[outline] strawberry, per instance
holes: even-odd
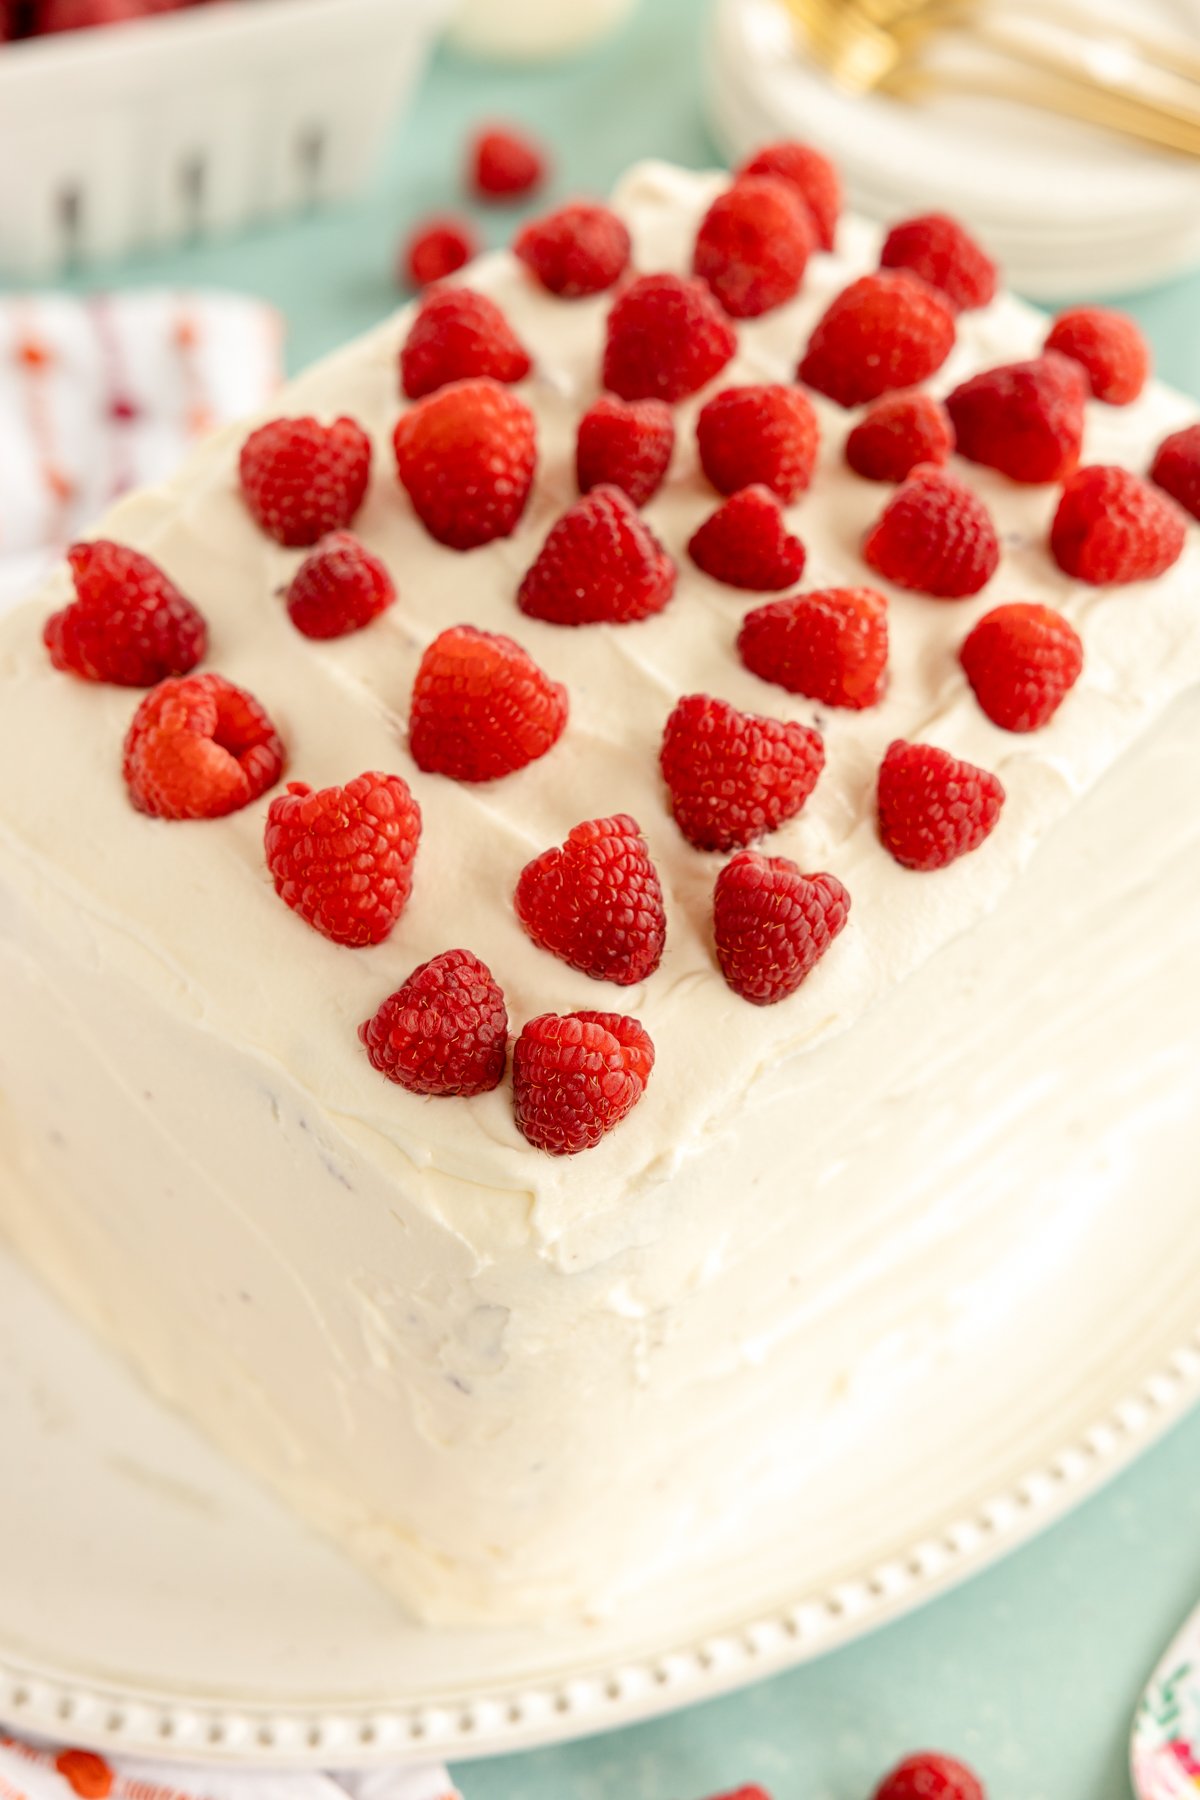
[[[808,799],[824,765],[824,747],[819,733],[803,725],[742,713],[726,702],[700,693],[681,698],[666,723],[661,753],[661,769],[670,794],[673,814],[684,836],[698,849],[721,850],[743,847],[794,817]]]
[[[947,1756],[931,1752],[922,1752],[905,1758],[884,1779],[875,1792],[874,1800],[986,1800],[984,1787],[975,1775],[963,1764]]]
[[[1183,428],[1167,436],[1157,448],[1150,471],[1150,479],[1196,519],[1200,519],[1200,422]]]
[[[524,130],[502,125],[493,125],[478,132],[469,145],[467,178],[469,186],[478,199],[485,202],[506,201],[528,195],[543,183],[547,170],[547,157],[541,146]]]
[[[736,386],[722,390],[705,403],[698,416],[696,432],[701,465],[709,481],[720,492],[728,495],[756,483],[767,486],[786,505],[795,500],[810,485],[818,451],[819,429],[814,407],[802,390],[780,384]]]
[[[935,372],[944,363],[955,342],[954,314],[941,294],[905,272],[884,271],[859,277],[834,298],[814,328],[798,370],[799,379],[845,408],[866,403],[893,389],[917,385]]]
[[[544,1014],[525,1025],[513,1049],[513,1086],[516,1126],[533,1146],[554,1155],[572,1155],[595,1147],[604,1135],[622,1121],[642,1097],[654,1063],[654,1045],[638,1021],[616,1014],[586,1011],[564,1015]]]
[[[285,766],[285,751],[274,725],[255,698],[218,675],[209,673],[167,679],[149,691],[137,707],[124,742],[123,774],[133,805],[146,814],[173,820],[221,817],[247,806],[278,781]]]
[[[424,526],[436,540],[454,549],[466,550],[510,534],[522,515],[531,489],[536,460],[535,422],[529,407],[503,386],[487,378],[454,383],[417,403],[400,418],[393,437],[399,478]]]
[[[67,553],[76,595],[76,601],[47,618],[42,635],[54,667],[84,679],[135,687],[149,687],[171,675],[184,675],[202,659],[207,649],[207,628],[203,616],[150,558],[129,547],[105,539],[73,544]]]
[[[892,497],[864,541],[863,554],[867,563],[894,584],[942,599],[960,599],[980,591],[997,569],[1000,551],[995,528],[986,506],[968,487],[940,469],[919,465]]]
[[[791,185],[773,176],[746,176],[716,198],[702,219],[694,246],[693,273],[706,282],[726,312],[734,318],[758,317],[791,299],[799,289],[807,262],[815,247],[815,228],[808,208]]]
[[[522,925],[535,943],[592,978],[629,986],[646,980],[661,963],[667,922],[660,883],[639,825],[625,814],[581,823],[572,829],[564,845],[548,850],[525,866],[518,881],[514,904]]]
[[[1067,574],[1096,586],[1154,579],[1174,564],[1182,553],[1186,535],[1186,516],[1173,501],[1126,468],[1096,465],[1078,470],[1066,483],[1051,527],[1050,546],[1056,561]]]
[[[1082,366],[1092,397],[1108,405],[1128,405],[1140,396],[1150,372],[1150,350],[1136,322],[1124,313],[1096,306],[1080,306],[1058,314],[1045,341],[1045,349],[1066,356]]]
[[[622,220],[605,205],[576,201],[524,226],[514,241],[513,252],[530,270],[547,291],[565,300],[584,297],[612,288],[628,267],[631,253],[630,233]]]
[[[508,1017],[503,994],[487,966],[468,950],[454,949],[442,953],[416,968],[358,1030],[373,1068],[412,1093],[440,1096],[474,1096],[494,1089],[503,1077],[507,1056]]]
[[[978,848],[996,826],[1006,794],[996,775],[930,745],[896,740],[889,746],[879,770],[877,796],[881,841],[896,861],[907,868],[926,872],[944,868],[961,856]]]
[[[995,263],[957,220],[940,212],[913,217],[892,227],[885,239],[880,258],[881,268],[905,269],[942,293],[955,312],[986,306],[995,296],[998,272]]]
[[[717,959],[726,982],[735,993],[755,1005],[773,1004],[793,995],[847,923],[851,896],[831,874],[804,875],[793,861],[746,850],[737,855],[719,872],[714,891],[714,935]]]
[[[887,603],[883,596],[870,588],[823,589],[765,604],[746,614],[736,645],[746,667],[761,678],[831,706],[860,709],[876,704],[884,691],[888,650]]]
[[[402,244],[397,261],[397,284],[422,289],[442,280],[461,268],[477,254],[478,245],[473,228],[467,220],[451,215],[436,215],[423,220]]]
[[[508,775],[546,754],[562,734],[568,714],[567,689],[550,679],[519,645],[507,637],[460,624],[442,632],[424,652],[414,685],[410,716],[410,752],[420,769],[468,782],[482,782]]]
[[[961,647],[960,660],[983,711],[996,725],[1013,732],[1034,731],[1048,722],[1078,678],[1083,664],[1083,644],[1071,624],[1060,614],[1042,605],[1011,602],[991,610],[976,623]]]
[[[426,292],[399,354],[402,394],[415,400],[454,382],[483,376],[508,385],[521,380],[531,371],[531,358],[512,330],[500,307],[490,298],[465,287],[436,285]]]
[[[669,466],[676,438],[672,412],[664,402],[652,399],[628,402],[603,394],[582,417],[578,430],[576,456],[577,483],[582,494],[604,483],[623,489],[637,507],[645,504],[661,486]]]
[[[305,783],[293,782],[269,806],[264,840],[266,860],[277,894],[313,928],[336,943],[355,948],[380,943],[390,935],[410,896],[413,867],[421,831],[421,812],[405,780],[395,775],[369,771],[344,784],[315,791]]]
[[[738,169],[738,177],[765,175],[775,176],[791,184],[808,207],[813,220],[818,245],[827,252],[834,247],[836,227],[842,204],[841,183],[834,165],[820,152],[808,145],[793,141],[782,141],[762,148]]]
[[[302,634],[314,639],[331,639],[364,628],[395,600],[395,589],[385,564],[348,532],[342,531],[325,535],[300,565],[287,588],[286,603],[291,621]]]
[[[694,563],[712,578],[738,588],[765,591],[781,590],[800,577],[807,555],[800,539],[788,532],[780,502],[768,487],[758,484],[738,490],[703,521],[689,540],[688,551]]]
[[[328,427],[309,416],[271,421],[252,432],[242,446],[239,461],[240,483],[248,508],[262,530],[287,547],[308,547],[325,534],[349,526],[365,498],[370,475],[371,443],[365,432],[349,417],[341,417]]]
[[[1031,484],[1061,481],[1077,467],[1082,443],[1087,380],[1078,364],[1049,350],[1036,359],[983,371],[956,387],[945,400],[955,430],[957,452],[971,460],[999,470],[1014,481]]]
[[[602,386],[626,400],[658,398],[672,404],[687,398],[711,381],[736,353],[736,334],[704,283],[665,273],[644,275],[633,280],[617,299],[608,316],[602,375]]]
[[[900,483],[920,464],[939,466],[947,463],[955,444],[954,430],[944,406],[925,392],[899,392],[888,394],[878,400],[848,434],[845,445],[846,462],[856,473],[868,480]]]
[[[518,590],[518,605],[525,614],[556,624],[627,623],[647,618],[665,607],[675,591],[676,571],[673,562],[622,489],[606,485],[595,488],[571,505],[553,526]]]

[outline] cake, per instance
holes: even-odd
[[[292,382],[273,415],[353,419],[372,440],[371,483],[351,525],[397,590],[364,628],[324,640],[297,631],[282,598],[306,553],[263,530],[238,482],[248,426],[209,439],[171,484],[121,501],[96,536],[144,552],[204,614],[209,669],[256,697],[285,747],[247,803],[217,819],[155,818],[130,802],[121,749],[141,694],[52,667],[42,627],[73,598],[69,570],[0,626],[1,1228],[55,1292],[162,1395],[431,1622],[592,1613],[752,1532],[759,1505],[819,1477],[822,1454],[991,1307],[1047,1306],[1106,1187],[1093,1177],[1148,1082],[1181,1082],[1197,1047],[1170,983],[1191,912],[1174,870],[1197,829],[1190,774],[1200,743],[1200,532],[1157,577],[1104,585],[1068,574],[1048,549],[1062,481],[1027,484],[960,458],[952,472],[995,520],[997,570],[970,596],[941,602],[868,568],[861,547],[899,491],[848,468],[844,440],[864,415],[812,390],[821,443],[810,486],[785,506],[777,543],[787,593],[871,588],[887,603],[887,673],[849,705],[817,700],[752,671],[736,647],[748,613],[779,598],[734,587],[744,520],[687,549],[724,501],[697,466],[695,419],[714,394],[743,383],[788,383],[830,302],[879,261],[879,233],[846,217],[833,250],[812,249],[794,295],[724,326],[737,348],[675,411],[675,456],[643,516],[667,556],[643,617],[568,627],[524,586],[554,523],[576,502],[576,427],[597,396],[612,288],[568,299],[550,292],[509,252],[480,258],[462,279],[496,303],[534,366],[506,387],[535,417],[537,472],[515,527],[466,553],[434,540],[396,480],[393,428],[428,399],[401,399],[396,364],[413,308]],[[501,989],[513,1038],[547,1013],[634,1021],[652,1047],[586,1147],[540,1142],[508,1074],[470,1097],[414,1091],[374,1067],[359,1031],[415,969],[455,948],[481,959]],[[685,696],[711,696],[789,729],[812,791],[751,849],[829,881],[788,997],[751,989],[736,934],[714,949],[714,888],[748,830],[698,824],[662,775],[663,726]],[[541,752],[498,780],[463,780],[419,766],[408,741],[410,693],[429,645],[459,624],[516,639],[564,701]],[[665,947],[607,980],[534,940],[512,901],[523,872],[586,821],[618,819],[653,861],[665,903]],[[315,925],[285,832],[288,779],[320,790],[370,771],[398,777],[421,811],[408,819],[376,940],[354,947]],[[1082,639],[1083,670],[1037,729],[1007,730],[986,714],[959,657],[970,629],[999,605],[1051,607]],[[915,866],[906,818],[881,842],[878,773],[897,740],[950,753],[982,810],[943,867]],[[699,224],[729,180],[646,164],[614,196],[639,271],[689,271]],[[959,311],[927,391],[946,396],[980,371],[1037,357],[1047,321],[1006,293]],[[1138,471],[1195,409],[1154,382],[1129,406],[1087,402],[1082,461]],[[1162,1001],[1154,1071],[1129,1059]]]

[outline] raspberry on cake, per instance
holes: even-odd
[[[738,386],[721,390],[703,405],[696,423],[697,446],[703,471],[716,490],[728,496],[749,485],[765,485],[785,504],[790,504],[809,487],[816,462],[819,440],[819,428],[814,408],[801,389],[780,384]]]
[[[286,759],[283,744],[271,720],[254,696],[213,672],[166,679],[147,693],[135,712],[124,741],[123,774],[129,797],[137,810],[166,820],[221,818],[250,804],[281,779]]]
[[[1130,405],[1142,393],[1150,372],[1150,351],[1138,326],[1127,314],[1096,306],[1084,306],[1066,310],[1056,317],[1045,342],[1045,350],[1063,354],[1078,363],[1085,373],[1091,394],[1106,405]]]
[[[795,817],[809,798],[824,766],[825,752],[820,734],[808,726],[740,712],[726,701],[696,693],[680,700],[666,722],[660,759],[676,822],[686,839],[699,850],[723,850],[744,847]]]
[[[503,994],[488,966],[470,951],[457,949],[440,953],[415,969],[358,1029],[372,1067],[411,1093],[438,1096],[469,1097],[494,1090],[503,1078],[507,1057],[508,1017]]]
[[[423,220],[412,232],[401,247],[397,265],[397,277],[400,284],[422,289],[443,280],[465,265],[476,254],[477,244],[474,231],[469,222],[452,215],[439,215]]]
[[[635,506],[641,507],[658,491],[667,473],[676,440],[672,410],[662,401],[651,399],[627,402],[611,395],[602,395],[579,420],[576,450],[576,478],[581,494],[601,485],[612,485],[625,491]]]
[[[888,394],[875,403],[852,429],[846,439],[845,454],[848,465],[866,479],[885,482],[901,482],[919,465],[944,466],[955,447],[955,432],[945,407],[930,395],[919,391]]]
[[[66,551],[77,599],[47,619],[42,636],[55,668],[88,680],[135,687],[149,687],[169,676],[186,674],[203,658],[207,648],[207,625],[201,613],[149,557],[126,546],[103,539],[74,544]]]
[[[536,429],[533,414],[525,403],[496,381],[483,378],[449,384],[410,408],[396,424],[393,441],[398,476],[426,530],[441,543],[457,550],[469,550],[512,533],[528,502],[536,463]]]
[[[809,258],[816,244],[811,213],[790,184],[770,176],[743,176],[714,200],[700,224],[693,253],[693,273],[707,284],[726,312],[734,318],[754,318],[790,300],[799,288]]]
[[[1083,642],[1069,621],[1048,606],[1028,603],[1010,603],[993,609],[975,624],[959,651],[961,663],[982,709],[995,724],[1014,733],[1038,730],[1051,719],[1078,678],[1083,666]]]
[[[371,443],[357,422],[343,415],[326,427],[312,416],[274,419],[253,431],[242,446],[238,465],[242,491],[252,516],[266,533],[288,547],[308,547],[328,532],[349,526],[363,503],[370,475]]]
[[[888,852],[905,868],[926,872],[938,870],[979,847],[996,827],[1005,797],[1003,786],[994,774],[931,745],[898,740],[889,745],[878,774],[877,799],[880,836]]]
[[[736,333],[705,284],[669,273],[638,276],[620,295],[609,314],[603,358],[602,380],[604,387],[626,400],[657,398],[672,404],[691,396],[721,372],[736,351]]]
[[[524,614],[556,624],[633,623],[663,610],[675,592],[676,566],[641,518],[629,496],[619,487],[599,486],[571,505],[556,521],[518,589],[517,602]]]
[[[521,646],[505,635],[488,633],[463,625],[444,630],[425,651],[414,683],[409,724],[409,749],[419,769],[466,782],[488,782],[513,773],[548,753],[565,729],[568,710],[566,689],[546,675]]]
[[[349,532],[339,530],[322,538],[297,569],[286,591],[286,607],[293,624],[304,635],[314,639],[332,639],[366,627],[395,600],[395,588],[386,565]]]
[[[529,1143],[552,1155],[573,1155],[596,1146],[604,1135],[620,1124],[642,1097],[655,1061],[654,1045],[638,1021],[618,1014],[584,1011],[561,1016],[547,1013],[524,1025],[513,1051],[513,1087],[516,1124]]]
[[[956,312],[988,306],[996,292],[998,273],[995,263],[960,222],[947,214],[931,213],[905,220],[892,227],[885,238],[880,258],[881,268],[905,269],[941,292]]]
[[[1186,535],[1186,517],[1173,501],[1127,469],[1116,466],[1096,465],[1081,469],[1066,482],[1051,528],[1050,545],[1054,557],[1064,572],[1090,584],[1103,585],[1150,580],[1164,573],[1181,557]]]
[[[1200,424],[1192,424],[1168,435],[1157,448],[1150,470],[1150,479],[1196,519],[1200,519]]]
[[[737,173],[739,177],[768,175],[778,177],[792,185],[808,207],[813,220],[819,246],[826,251],[833,250],[842,200],[841,180],[834,165],[823,153],[804,143],[784,140],[764,147],[742,164]]]
[[[401,390],[406,397],[417,400],[451,383],[479,377],[510,385],[525,378],[532,366],[530,356],[517,338],[499,306],[487,296],[463,286],[434,286],[425,294],[400,351]]]
[[[818,590],[769,603],[747,613],[736,644],[744,665],[761,678],[829,705],[857,710],[875,705],[884,692],[888,651],[887,601],[880,593],[866,587]]]
[[[997,469],[1015,481],[1032,484],[1060,482],[1077,467],[1082,444],[1087,379],[1079,364],[1050,349],[1036,359],[987,370],[968,379],[948,394],[946,407],[954,428],[956,451],[968,459]]]
[[[631,239],[624,222],[606,206],[596,203],[574,202],[524,226],[514,241],[513,250],[546,290],[562,299],[576,299],[607,290],[616,284],[630,263]]]
[[[703,521],[687,543],[691,560],[710,577],[736,588],[773,592],[789,585],[803,572],[807,553],[801,540],[788,530],[779,500],[770,489],[760,484],[738,490]]]
[[[945,600],[963,599],[980,591],[991,578],[999,564],[1000,548],[993,520],[982,500],[961,482],[940,469],[918,466],[889,502],[864,541],[863,558],[872,568],[896,585]]]
[[[533,941],[586,975],[624,985],[643,983],[660,964],[666,935],[666,916],[659,878],[637,821],[625,814],[576,824],[562,846],[545,851],[522,869],[514,899],[518,917]]]
[[[722,975],[734,992],[755,1005],[772,1005],[794,994],[847,923],[851,898],[838,880],[829,874],[805,875],[791,860],[743,850],[719,872],[714,891],[714,942]]]
[[[389,936],[411,893],[413,867],[422,828],[421,812],[405,780],[395,775],[368,771],[347,783],[315,791],[303,782],[292,782],[269,806],[265,835],[265,859],[279,897],[313,928],[336,943],[355,948],[379,943]]]
[[[856,278],[832,300],[813,330],[797,371],[800,380],[845,408],[875,400],[889,390],[917,385],[939,370],[955,344],[955,315],[938,291],[904,272],[885,271]]]

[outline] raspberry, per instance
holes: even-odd
[[[586,1011],[564,1015],[546,1014],[526,1023],[513,1049],[513,1083],[515,1118],[519,1130],[532,1145],[554,1155],[572,1155],[595,1147],[604,1135],[623,1120],[642,1097],[654,1063],[654,1045],[638,1021],[616,1014]]]
[[[1175,563],[1183,550],[1187,522],[1181,509],[1142,479],[1123,467],[1096,465],[1081,469],[1067,480],[1051,527],[1050,546],[1057,563],[1068,575],[1097,586],[1156,578]]]
[[[1128,405],[1139,397],[1150,372],[1149,346],[1136,323],[1126,314],[1094,305],[1069,309],[1057,316],[1045,341],[1045,350],[1061,353],[1083,367],[1092,396],[1108,405]]]
[[[646,980],[660,964],[665,940],[666,922],[661,886],[639,826],[632,817],[623,814],[575,825],[563,846],[549,849],[524,867],[515,890],[515,906],[519,920],[533,941],[586,975],[626,986]]]
[[[824,589],[770,603],[748,612],[738,636],[738,650],[746,667],[763,679],[831,706],[860,709],[874,705],[883,693],[888,652],[887,603],[883,596],[868,588]]]
[[[543,181],[546,173],[546,156],[541,147],[526,132],[503,126],[493,126],[478,132],[469,148],[468,182],[477,197],[484,201],[503,201],[523,196],[535,190]]]
[[[66,555],[73,574],[76,601],[47,619],[42,634],[54,667],[85,679],[146,688],[171,675],[185,674],[201,660],[207,648],[207,628],[203,616],[150,558],[128,547],[104,539],[71,545]]]
[[[801,389],[778,384],[733,387],[720,391],[704,405],[698,417],[696,431],[700,461],[706,477],[720,493],[731,494],[748,485],[761,484],[771,489],[784,504],[792,503],[811,483],[820,434],[815,409]]]
[[[734,355],[737,342],[735,332],[704,283],[667,273],[638,276],[620,295],[609,312],[601,385],[628,401],[655,397],[672,404],[687,398],[712,380]]]
[[[996,825],[1005,796],[1000,780],[993,774],[933,746],[896,740],[889,746],[878,774],[878,818],[881,841],[896,861],[908,869],[930,871],[942,868],[981,845]]]
[[[563,626],[601,622],[628,623],[649,617],[664,608],[674,593],[676,574],[674,562],[637,513],[632,502],[622,489],[606,485],[597,487],[570,506],[553,525],[537,557],[520,584],[517,598],[520,609],[530,616]]]
[[[809,256],[815,248],[815,229],[810,212],[791,185],[772,176],[750,176],[739,179],[713,202],[700,224],[694,248],[693,273],[706,283],[727,313],[736,318],[758,317],[791,299],[798,291]]]
[[[895,392],[878,400],[848,435],[845,446],[846,462],[857,474],[869,480],[900,483],[920,464],[939,466],[947,462],[955,444],[954,430],[944,406],[924,392]]]
[[[984,1787],[975,1775],[961,1763],[949,1757],[934,1752],[922,1752],[906,1758],[887,1775],[876,1791],[874,1800],[986,1800]]]
[[[804,875],[795,863],[783,857],[770,858],[753,851],[741,851],[719,872],[714,891],[714,931],[717,959],[726,982],[735,993],[755,1005],[770,1005],[793,995],[847,923],[851,896],[831,874]]]
[[[1035,484],[1061,481],[1077,467],[1082,441],[1087,382],[1079,365],[1051,350],[1034,360],[986,370],[956,387],[945,400],[955,430],[957,451],[965,458],[995,468],[1016,482]]]
[[[461,624],[442,632],[424,652],[414,685],[410,716],[410,752],[420,769],[468,782],[482,782],[508,775],[546,754],[558,740],[566,724],[568,705],[566,688],[550,679],[517,643],[508,637]]]
[[[293,782],[269,806],[264,840],[266,859],[278,895],[313,928],[336,943],[358,948],[387,939],[410,897],[413,865],[421,832],[421,812],[406,782],[397,775],[369,771],[344,784],[315,791],[305,783]]]
[[[674,418],[665,402],[652,399],[629,402],[605,394],[585,413],[579,424],[576,455],[576,475],[581,494],[603,484],[624,489],[636,507],[645,504],[660,487],[669,466],[675,442]]]
[[[286,602],[290,618],[299,631],[313,639],[331,639],[364,628],[395,600],[395,589],[385,564],[347,531],[328,533],[300,564],[287,589]]]
[[[833,249],[837,222],[842,206],[841,183],[834,165],[820,151],[800,142],[784,141],[764,147],[737,170],[738,177],[769,175],[785,180],[796,189],[811,213],[819,246],[826,251]]]
[[[37,34],[42,35],[115,24],[139,19],[155,11],[169,9],[147,5],[146,0],[42,0],[36,15]]]
[[[279,780],[285,765],[284,747],[269,717],[254,697],[218,675],[207,673],[165,680],[147,694],[139,704],[125,738],[123,772],[131,800],[140,811],[167,819],[215,818],[249,805]]]
[[[1200,422],[1183,428],[1167,436],[1158,447],[1150,471],[1150,479],[1195,518],[1200,519]]]
[[[1040,604],[1013,603],[994,608],[977,622],[962,645],[959,658],[982,709],[994,724],[1012,732],[1029,732],[1047,724],[1079,676],[1083,662],[1083,646],[1077,633],[1062,615]]]
[[[741,489],[721,504],[697,529],[688,542],[688,552],[695,564],[712,578],[738,588],[774,592],[789,585],[801,575],[807,554],[800,539],[788,532],[779,500],[768,487],[760,484]]]
[[[315,418],[275,419],[252,432],[241,448],[239,464],[241,487],[252,516],[266,533],[288,547],[308,547],[328,532],[349,526],[364,500],[370,475],[371,443],[365,432],[351,419],[343,416],[330,426],[322,426]]]
[[[60,1751],[55,1758],[54,1768],[65,1780],[80,1800],[107,1800],[114,1786],[114,1771],[107,1761],[94,1752],[75,1748]]]
[[[861,276],[836,296],[814,328],[798,370],[799,379],[845,408],[872,401],[889,390],[917,385],[935,372],[947,358],[955,342],[954,314],[941,295],[905,272],[884,272]]]
[[[819,733],[803,725],[742,713],[726,702],[700,693],[681,698],[665,725],[660,764],[670,794],[674,817],[685,837],[698,849],[723,850],[743,847],[797,815],[810,795],[824,765],[824,747]]]
[[[442,1096],[472,1096],[493,1090],[503,1077],[507,1056],[508,1018],[503,994],[487,966],[468,950],[454,949],[442,953],[416,968],[358,1030],[373,1068],[412,1093]]]
[[[894,584],[942,599],[960,599],[979,592],[995,572],[999,561],[999,544],[992,519],[984,503],[969,488],[940,469],[918,466],[890,500],[864,541],[863,554],[867,563]]]
[[[631,252],[631,237],[623,221],[605,205],[576,201],[524,226],[513,243],[514,254],[525,263],[545,289],[563,299],[575,299],[612,288],[628,266]]]
[[[461,286],[435,286],[425,294],[400,353],[401,390],[409,399],[418,399],[453,382],[483,376],[507,384],[519,381],[529,373],[532,362],[497,304],[486,296]]]
[[[399,478],[427,530],[439,543],[465,551],[511,533],[523,513],[531,487],[536,460],[535,421],[527,405],[493,380],[480,379],[451,384],[416,404],[400,418],[394,432],[394,446]]]
[[[889,230],[881,252],[880,267],[907,270],[943,294],[955,312],[986,306],[995,296],[998,272],[995,263],[957,220],[943,213],[929,213],[899,223]]]
[[[431,217],[421,222],[402,245],[397,265],[398,282],[417,288],[425,288],[456,272],[476,255],[478,247],[473,229],[468,221],[449,215]]]

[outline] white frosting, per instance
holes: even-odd
[[[508,254],[476,263],[469,280],[498,299],[538,362],[524,389],[539,418],[535,497],[516,535],[463,557],[428,539],[393,479],[400,317],[292,384],[278,410],[358,417],[377,447],[372,491],[355,527],[394,572],[400,599],[370,630],[331,644],[302,639],[275,594],[299,558],[261,537],[235,491],[239,430],[212,439],[173,485],[125,501],[101,528],[155,555],[210,618],[212,665],[258,694],[288,740],[292,775],[321,786],[376,767],[406,776],[426,818],[411,903],[389,942],[366,952],[328,944],[275,898],[262,861],[264,801],[221,823],[167,824],[134,814],[119,781],[120,741],[137,696],[56,675],[39,645],[39,619],[66,594],[65,575],[0,631],[0,999],[8,1022],[0,1058],[24,1180],[4,1184],[0,1219],[52,1281],[169,1395],[430,1616],[504,1616],[598,1603],[661,1561],[710,1554],[713,1534],[745,1528],[762,1488],[795,1482],[885,1386],[883,1366],[912,1370],[964,1312],[1036,1279],[1035,1241],[1059,1245],[1087,1216],[1070,1176],[1082,1143],[1140,1101],[1136,1074],[1096,1028],[1097,1000],[1134,1013],[1132,976],[1162,982],[1167,948],[1185,955],[1162,782],[1196,746],[1196,709],[1173,722],[1170,755],[1144,753],[1080,811],[1011,894],[1047,830],[1200,672],[1200,533],[1161,581],[1097,591],[1063,577],[1044,548],[1056,495],[971,469],[1000,526],[1004,559],[983,596],[957,604],[891,591],[891,685],[868,714],[831,712],[760,681],[740,666],[733,643],[749,599],[698,574],[683,547],[716,499],[696,470],[692,426],[700,399],[681,407],[673,475],[646,515],[681,567],[676,599],[640,625],[563,630],[519,615],[514,591],[552,520],[573,497],[573,427],[595,392],[606,298],[566,304],[541,292]],[[671,822],[656,764],[663,720],[689,690],[822,728],[829,762],[813,797],[769,848],[839,876],[853,895],[851,923],[794,999],[760,1010],[729,993],[712,959],[708,909],[719,858],[692,851]],[[485,957],[504,987],[514,1028],[539,1011],[590,1007],[633,1012],[655,1039],[657,1064],[643,1103],[592,1154],[552,1160],[516,1133],[507,1086],[469,1103],[410,1097],[369,1069],[355,1028],[416,963],[458,943]],[[470,788],[415,771],[403,741],[408,694],[423,645],[460,620],[516,636],[571,692],[568,732],[547,758],[500,784]],[[595,983],[532,946],[509,904],[519,868],[582,818],[631,811],[647,833],[668,901],[667,955],[642,988]],[[999,827],[981,850],[935,876],[903,872],[878,846],[872,814],[874,771],[892,736],[927,739],[998,771],[1009,795]],[[993,728],[971,697],[955,653],[972,620],[1003,599],[1043,599],[1065,611],[1085,638],[1085,675],[1050,727],[1024,738]],[[803,587],[865,580],[857,544],[891,491],[847,472],[840,448],[853,416],[818,401],[824,438],[816,480],[788,516],[810,552]],[[797,301],[739,329],[739,355],[715,383],[789,378],[815,316],[876,248],[872,230],[848,220],[839,256],[815,258]],[[721,181],[651,166],[634,172],[618,194],[642,268],[685,267],[697,217]],[[959,344],[934,386],[1037,349],[1045,321],[1007,296],[961,321]],[[1089,408],[1086,457],[1144,467],[1153,444],[1192,409],[1156,386],[1131,409]],[[1137,830],[1160,880],[1148,886],[1110,852]],[[1046,1233],[1042,1167],[1062,1167],[1060,1230]],[[1124,919],[1150,927],[1154,954],[1133,958]],[[1005,910],[930,963],[930,955],[1008,896]],[[1064,1057],[1088,1069],[1090,1099],[1062,1082]],[[1107,930],[1115,951],[1096,969],[1092,947]]]

